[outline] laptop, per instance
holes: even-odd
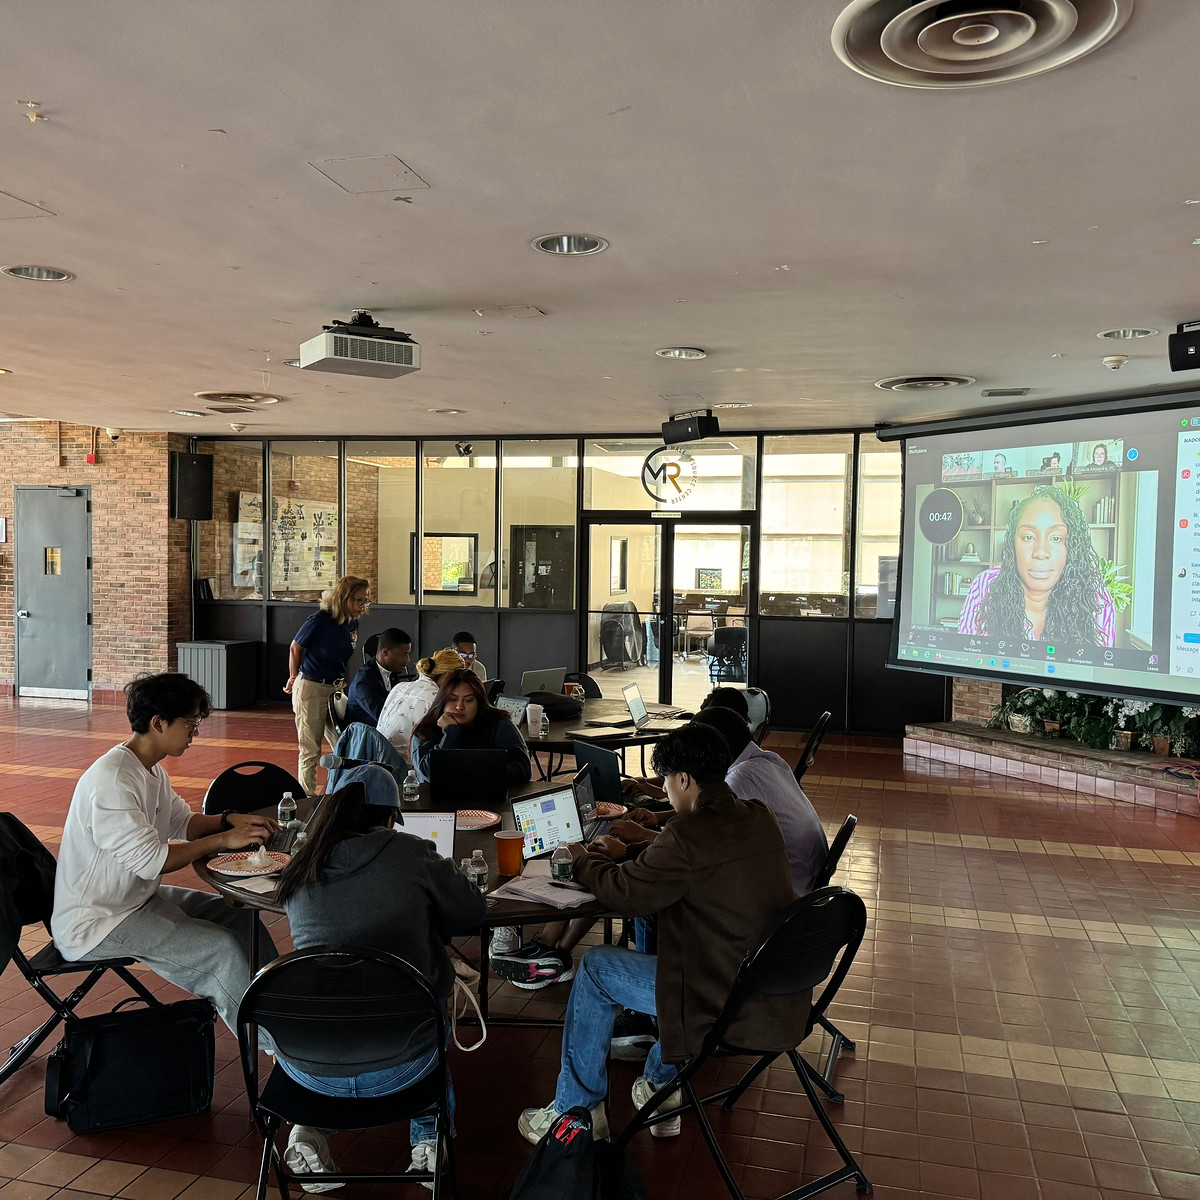
[[[455,850],[455,838],[456,816],[454,812],[404,812],[403,817],[403,825],[396,824],[395,829],[432,842],[440,855],[452,861],[456,861]]]
[[[523,856],[526,861],[551,854],[560,841],[567,844],[583,841],[583,831],[572,785],[566,785],[530,798],[512,801],[514,828],[524,833]]]
[[[590,783],[596,802],[624,805],[620,779],[620,760],[616,751],[575,737],[572,744],[577,765],[581,768],[590,767]],[[581,803],[581,816],[584,808]]]
[[[510,715],[514,725],[520,725],[524,720],[529,703],[529,699],[524,696],[516,697],[504,695],[497,695],[492,702],[495,707],[506,712]]]
[[[297,838],[310,825],[320,806],[323,796],[319,796],[315,798],[307,820],[303,827],[281,828],[272,832],[263,844],[265,849],[269,852],[281,852],[289,855],[293,852]]]
[[[507,798],[507,777],[508,755],[504,749],[439,749],[430,756],[431,801],[435,810],[454,811],[461,808],[502,808]]]
[[[577,773],[572,782],[572,786],[583,835],[583,842],[589,842],[610,832],[613,820],[599,818],[595,788],[595,774],[590,764],[585,764]]]
[[[523,672],[519,691],[524,696],[528,696],[535,692],[548,692],[558,694],[562,693],[567,671],[565,667]]]
[[[632,683],[622,687],[621,691],[635,729],[640,731],[654,722],[676,722],[684,710],[672,708],[662,708],[651,715],[636,683]]]

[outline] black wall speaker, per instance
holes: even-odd
[[[664,444],[669,445],[698,440],[719,435],[720,431],[718,419],[709,414],[703,415],[696,415],[668,420],[662,424],[661,431]]]
[[[1200,369],[1200,328],[1181,326],[1168,339],[1170,369],[1174,372]]]
[[[169,517],[174,519],[197,520],[211,520],[213,503],[213,456],[172,451],[170,457]]]

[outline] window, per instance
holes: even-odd
[[[494,606],[499,573],[495,542],[496,512],[497,450],[495,441],[428,442],[423,445],[422,474],[421,602],[441,606]]]
[[[660,438],[630,439],[595,439],[584,442],[584,508],[591,510],[604,509],[646,511],[677,509],[683,511],[741,511],[755,508],[756,439],[749,437],[720,437],[664,448]]]
[[[383,604],[414,604],[415,594],[411,571],[412,544],[416,527],[416,443],[405,441],[365,441],[346,444],[346,478],[347,512],[346,549],[347,573],[370,579],[374,601]]]
[[[902,498],[901,487],[901,456],[899,443],[880,444],[864,437],[860,440],[858,492],[855,607],[855,616],[863,618],[894,616],[896,572],[898,561]]]
[[[760,613],[773,615],[845,617],[848,612],[848,535],[853,438],[852,434],[772,437],[764,439],[760,557]]]
[[[271,442],[269,461],[270,486],[269,541],[271,599],[314,601],[340,577],[338,549],[340,529],[338,444],[332,441]],[[249,525],[255,510],[253,496],[248,496],[244,513],[239,496],[239,524]],[[374,584],[378,561],[373,554],[363,565],[362,575]],[[257,507],[262,522],[261,498]]]
[[[263,485],[262,443],[216,440],[197,443],[197,452],[213,456],[213,520],[194,522],[196,580],[203,582],[199,593],[215,599],[262,599],[265,535],[262,517]]]
[[[501,464],[501,605],[506,607],[569,610],[574,609],[578,451],[575,440],[503,441]]]

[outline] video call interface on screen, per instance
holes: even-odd
[[[1121,414],[1118,401],[1112,413],[1050,423],[906,439],[901,592],[897,620],[896,665],[1038,682],[1041,686],[1090,686],[1200,697],[1200,406]]]

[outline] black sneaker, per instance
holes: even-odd
[[[623,1010],[616,1019],[610,1044],[610,1054],[612,1058],[623,1061],[643,1061],[650,1049],[658,1039],[658,1028],[655,1019],[649,1015],[628,1010]]]
[[[525,990],[536,990],[573,977],[574,971],[571,955],[561,950],[544,947],[535,940],[509,953],[493,957],[491,965],[496,975]]]

